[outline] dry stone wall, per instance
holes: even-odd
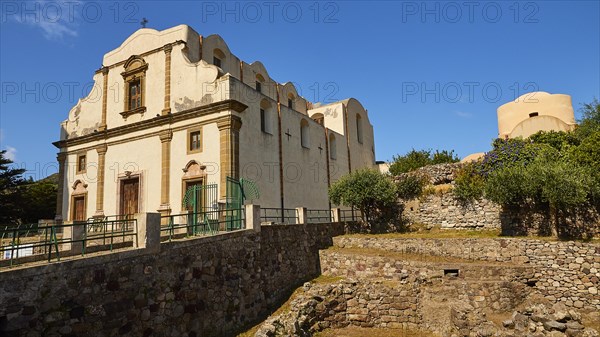
[[[260,233],[247,230],[209,237],[163,243],[159,252],[150,252],[140,249],[0,272],[0,336],[117,336],[121,335],[144,336],[221,336],[231,334],[241,327],[260,319],[281,303],[295,286],[320,274],[318,250],[331,245],[333,236],[343,233],[343,224],[310,224],[306,225],[263,226]]]
[[[501,213],[501,207],[486,199],[476,200],[470,203],[464,203],[457,199],[450,191],[446,193],[429,195],[422,200],[415,200],[408,202],[404,210],[404,215],[408,218],[410,222],[415,224],[438,225],[442,228],[469,229],[496,229],[501,228],[503,221],[512,220]]]
[[[346,248],[355,247],[362,248],[379,249],[409,254],[420,254],[433,256],[448,257],[495,262],[507,262],[533,268],[533,278],[529,281],[548,301],[561,303],[568,307],[600,310],[600,244],[571,241],[552,242],[530,239],[413,239],[398,239],[347,237],[339,237],[334,239],[335,246]]]
[[[396,329],[417,328],[422,319],[417,310],[419,288],[416,282],[393,283],[372,282],[366,283],[348,279],[329,284],[314,284],[308,283],[304,285],[303,293],[291,302],[289,311],[269,319],[263,323],[255,335],[259,337],[278,336],[310,336],[314,333],[329,328],[342,328],[350,325],[364,327],[378,327]]]

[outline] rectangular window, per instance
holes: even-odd
[[[292,109],[293,109],[293,101],[290,97],[288,100],[288,107]]]
[[[266,127],[266,113],[264,109],[260,109],[260,113],[261,127],[261,131],[266,133],[267,132]]]
[[[133,110],[141,107],[142,98],[141,91],[141,84],[140,80],[136,80],[129,83],[129,110]]]
[[[200,131],[192,131],[194,132],[190,132],[189,139],[189,151],[199,151],[201,148],[201,135]]]
[[[256,89],[258,92],[262,92],[262,88],[261,83],[260,81],[256,81]]]
[[[77,171],[78,173],[85,172],[86,170],[86,155],[79,155],[77,159]]]
[[[221,68],[221,59],[217,58],[219,57],[213,56],[213,64],[218,67]]]

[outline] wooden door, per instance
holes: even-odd
[[[75,196],[73,199],[73,213],[72,220],[75,221],[84,221],[86,220],[85,207],[85,196]]]
[[[135,178],[134,179],[130,179],[122,181],[121,192],[121,215],[128,215],[138,213],[139,209],[139,179]]]

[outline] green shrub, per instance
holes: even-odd
[[[572,146],[576,146],[580,144],[580,140],[576,137],[574,133],[570,132],[558,131],[540,131],[528,137],[531,142],[535,144],[545,144],[550,146],[559,151],[564,150]]]
[[[485,179],[481,175],[477,173],[476,167],[477,163],[472,163],[464,165],[456,174],[455,185],[453,191],[454,195],[460,200],[464,202],[469,202],[482,197],[483,195],[485,184]]]
[[[392,175],[398,175],[416,170],[417,169],[429,165],[447,163],[452,163],[460,161],[460,160],[453,150],[449,151],[445,150],[432,152],[431,150],[417,150],[413,149],[402,156],[394,156],[389,169]]]
[[[429,180],[426,176],[413,174],[404,174],[397,179],[396,185],[398,197],[402,199],[407,200],[413,199],[418,197],[422,194],[424,187],[428,184],[428,180]]]

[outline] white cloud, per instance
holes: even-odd
[[[76,1],[40,1],[30,2],[29,5],[21,5],[20,12],[12,16],[16,22],[41,29],[44,37],[49,40],[60,40],[67,36],[76,37],[78,36],[76,20],[79,16],[77,9],[81,10],[80,2]]]
[[[5,158],[6,158],[14,162],[16,161],[16,157],[17,149],[13,147],[9,146],[6,146],[5,151],[6,149],[6,153],[4,154]]]
[[[469,118],[473,115],[472,114],[467,112],[461,111],[456,111],[455,113],[458,117],[465,118]]]

